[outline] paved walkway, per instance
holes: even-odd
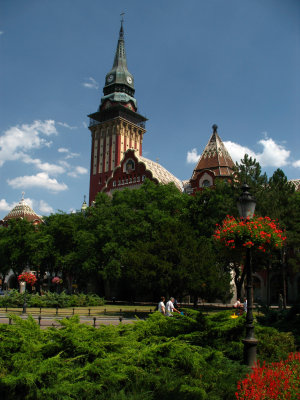
[[[79,316],[80,322],[89,325],[96,327],[103,325],[115,325],[132,323],[136,321],[136,319],[113,317],[97,317]],[[61,317],[43,316],[42,315],[40,319],[39,316],[32,316],[37,322],[41,328],[55,327],[59,327],[61,326],[58,320],[64,319]],[[9,323],[13,324],[13,321],[9,319],[6,314],[0,314],[0,323],[3,324],[9,324]],[[27,319],[27,314],[23,314],[19,316],[23,319]]]

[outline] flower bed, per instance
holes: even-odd
[[[246,379],[238,383],[236,395],[236,400],[265,400],[269,399],[296,400],[300,400],[300,352],[296,353],[291,353],[287,360],[273,363],[266,365],[264,361],[262,367],[259,363],[254,367],[252,369],[252,373],[248,375]]]

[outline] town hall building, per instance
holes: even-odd
[[[102,97],[97,111],[89,115],[90,121],[89,129],[91,133],[91,153],[89,205],[92,205],[98,192],[103,192],[110,195],[116,190],[121,190],[125,188],[134,189],[140,187],[146,178],[158,183],[166,184],[173,182],[178,189],[192,195],[208,187],[214,187],[216,179],[221,179],[229,183],[233,181],[234,163],[219,135],[217,125],[213,124],[211,136],[193,171],[190,179],[182,182],[171,173],[158,163],[144,157],[142,152],[143,146],[143,138],[146,131],[145,127],[147,118],[139,113],[135,96],[134,77],[128,70],[125,48],[123,22],[122,20],[113,66],[110,71],[106,74]],[[254,277],[254,297],[266,300],[267,294],[266,277],[257,272]],[[277,292],[280,279],[276,272],[272,272],[268,279],[274,293]],[[293,282],[288,282],[290,299],[295,298],[297,294],[296,282],[300,281],[300,276]],[[300,180],[292,181],[298,191]]]

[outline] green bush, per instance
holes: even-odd
[[[231,312],[211,314],[207,316],[195,311],[187,311],[188,315],[167,318],[158,313],[154,313],[145,321],[138,321],[131,325],[103,326],[98,329],[80,323],[77,316],[61,321],[61,329],[41,330],[31,317],[26,321],[14,316],[14,325],[0,325],[0,392],[3,400],[34,399],[53,399],[141,400],[232,400],[236,389],[236,383],[246,375],[248,368],[242,365],[242,339],[244,335],[245,318],[230,319]],[[265,357],[267,362],[284,355],[284,351],[293,351],[293,338],[291,334],[282,334],[275,330],[256,325],[256,334],[259,339],[259,358]]]
[[[258,345],[258,358],[261,360],[266,360],[269,362],[277,362],[287,358],[290,352],[294,352],[296,350],[294,337],[291,332],[278,332],[275,328],[269,327],[263,327],[258,325],[255,330],[256,336],[259,340]]]
[[[0,307],[20,307],[23,305],[24,301],[24,294],[18,293],[20,292],[15,289],[11,289],[8,294],[0,296]]]
[[[57,307],[61,308],[66,307],[94,306],[100,306],[104,304],[104,299],[94,294],[76,294],[68,295],[64,292],[60,293],[46,292],[42,296],[37,294],[26,293],[26,300],[28,307]],[[17,290],[10,290],[9,293],[0,297],[0,307],[22,307],[24,302],[24,294],[20,294]]]
[[[263,314],[257,317],[257,319],[260,324],[264,326],[268,326],[276,328],[280,331],[287,332],[292,332],[294,336],[296,345],[300,349],[300,304],[297,304],[286,310],[271,309],[265,306],[260,308],[259,311]]]
[[[171,336],[167,337],[162,334],[166,329],[171,332],[172,324],[176,323],[178,332],[181,321],[182,331],[186,330],[188,317],[177,319],[166,318],[157,313],[150,317],[148,321],[140,321],[133,325],[107,326],[96,329],[79,323],[77,318],[62,321],[62,329],[41,330],[30,316],[27,322],[13,316],[16,325],[8,326],[0,325],[0,360],[1,370],[0,391],[4,399],[109,399],[189,400],[198,399],[232,399],[237,378],[242,376],[245,370],[239,363],[228,360],[222,353],[211,348],[191,345],[177,337]],[[143,335],[155,330],[156,334]]]

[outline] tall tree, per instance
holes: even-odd
[[[27,221],[22,219],[8,221],[7,227],[1,228],[0,241],[1,250],[0,251],[5,258],[5,260],[1,262],[3,268],[3,272],[7,273],[8,264],[16,276],[22,272],[25,269],[31,265],[31,244],[34,239],[35,230],[33,225]]]

